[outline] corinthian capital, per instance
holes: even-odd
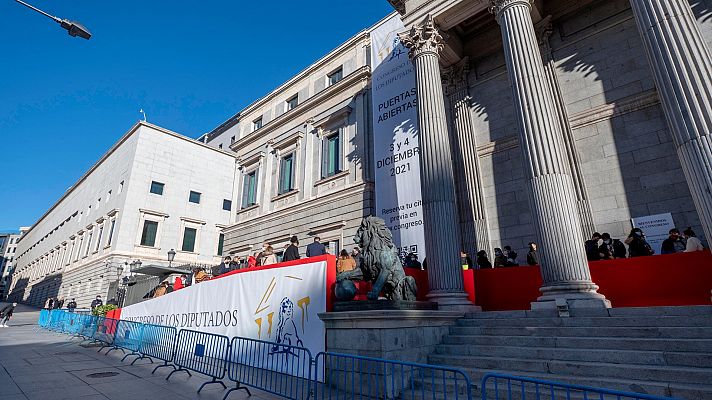
[[[408,48],[409,48],[409,55],[412,60],[417,55],[429,52],[437,54],[443,47],[443,38],[440,34],[433,20],[432,15],[428,15],[428,18],[422,26],[413,26],[410,31],[399,34],[399,38],[402,44]]]
[[[489,8],[490,13],[494,14],[498,20],[502,12],[511,7],[516,6],[525,6],[531,9],[532,0],[490,0],[491,5]]]
[[[470,69],[469,57],[464,57],[461,61],[453,65],[442,72],[441,76],[444,88],[445,88],[446,94],[450,95],[462,90],[466,90],[468,85],[468,77]]]

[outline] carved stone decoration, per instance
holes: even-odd
[[[403,45],[409,49],[409,55],[412,60],[421,53],[433,53],[437,55],[443,48],[443,38],[435,24],[432,15],[428,15],[427,19],[423,25],[419,26],[414,25],[409,31],[398,34],[400,40]]]
[[[354,242],[361,248],[361,254],[357,262],[359,268],[348,275],[340,274],[336,280],[351,279],[358,279],[358,273],[362,274],[364,280],[372,282],[373,286],[367,297],[371,300],[377,300],[381,291],[388,300],[416,301],[417,286],[414,278],[405,274],[396,248],[393,243],[391,231],[385,225],[384,220],[376,217],[369,216],[364,218],[354,238]]]
[[[499,23],[499,18],[500,14],[508,8],[513,6],[525,4],[528,8],[532,6],[532,0],[491,0],[491,5],[488,10],[496,17]]]

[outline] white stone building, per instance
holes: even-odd
[[[259,250],[263,242],[269,242],[280,255],[292,235],[299,237],[302,256],[305,248],[318,235],[333,254],[344,248],[351,249],[354,245],[352,238],[362,218],[371,213],[373,205],[373,187],[369,173],[371,169],[370,99],[368,87],[370,75],[369,60],[369,32],[365,29],[265,96],[257,100],[199,140],[217,148],[230,149],[237,154],[240,173],[236,181],[239,195],[236,204],[236,220],[226,231],[225,250],[242,258]]]
[[[197,141],[148,123],[140,122],[133,127],[35,223],[17,244],[14,275],[9,298],[37,305],[43,304],[47,297],[75,298],[80,307],[86,307],[96,295],[102,295],[105,300],[114,297],[120,271],[128,276],[130,263],[140,260],[143,266],[167,266],[167,251],[175,249],[176,255],[172,265],[191,264],[214,264],[219,263],[222,243],[221,230],[233,222],[236,193],[235,179],[237,172],[236,160],[233,154],[215,149]]]
[[[0,235],[2,237],[2,245],[0,245],[0,255],[3,255],[0,259],[0,300],[4,300],[7,296],[10,282],[10,276],[12,272],[15,257],[17,252],[17,248],[20,237],[26,233],[29,229],[29,227],[21,227],[19,233],[15,234]]]

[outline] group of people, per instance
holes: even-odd
[[[609,233],[602,234],[595,232],[590,239],[585,242],[585,249],[587,257],[589,261],[609,260],[632,257],[650,256],[656,253],[648,242],[644,233],[640,228],[633,228],[624,242],[618,239],[613,239]],[[676,227],[669,231],[669,237],[663,241],[661,249],[661,254],[671,254],[684,252],[703,251],[704,247],[692,229],[689,227],[681,233]]]

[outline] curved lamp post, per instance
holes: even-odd
[[[69,35],[73,37],[80,37],[88,40],[92,36],[88,29],[78,22],[59,18],[43,11],[23,1],[19,0],[14,0],[17,2],[59,23],[61,27],[68,31]]]

